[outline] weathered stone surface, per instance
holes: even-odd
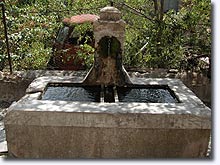
[[[94,26],[95,45],[96,48],[100,39],[106,36],[115,37],[119,40],[122,46],[121,48],[123,52],[124,50],[124,42],[125,26],[125,22],[122,20],[115,22],[99,21],[101,20],[94,22],[93,26]]]
[[[70,76],[42,76],[37,78],[30,84],[26,90],[26,93],[32,93],[45,91],[44,90],[47,84],[52,83],[62,82],[63,83],[70,83],[74,81],[76,83],[82,83],[83,78],[82,77]]]
[[[121,13],[117,8],[110,6],[109,6],[102,8],[100,11],[100,18],[101,20],[116,21],[121,19]]]
[[[111,128],[84,127],[46,126],[38,126],[34,125],[30,126],[16,125],[11,125],[8,129],[12,131],[9,133],[14,135],[8,135],[8,139],[11,143],[8,143],[9,155],[20,158],[196,158],[203,157],[206,155],[208,139],[205,137],[209,136],[210,130],[188,129],[153,129]]]
[[[95,50],[96,50],[95,55],[94,65],[85,78],[84,84],[95,85],[117,85],[122,86],[131,83],[128,75],[122,64],[123,64],[122,60],[124,51],[125,26],[125,22],[121,18],[121,14],[119,10],[113,7],[106,7],[100,10],[100,19],[94,22],[93,26],[94,26]]]
[[[6,137],[8,144],[8,150],[10,155],[21,158],[159,158],[180,158],[203,157],[206,155],[211,128],[211,112],[180,80],[174,79],[149,79],[138,78],[130,80],[135,84],[155,84],[168,85],[174,92],[182,103],[107,103],[77,102],[59,101],[39,100],[43,91],[27,94],[19,101],[11,106],[5,118]],[[54,76],[52,81],[59,82],[66,80],[74,82],[74,78],[70,80],[66,77],[59,77],[56,81]],[[45,77],[37,80],[47,82],[51,81],[44,81],[51,77]]]
[[[20,99],[21,97],[25,95],[25,90],[31,82],[32,81],[27,81],[23,80],[25,81],[15,82],[0,82],[0,101],[5,101],[10,103],[16,100],[16,101]]]

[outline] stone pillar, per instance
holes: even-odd
[[[122,64],[122,59],[124,51],[125,24],[125,22],[121,18],[121,12],[114,7],[109,7],[109,6],[100,10],[100,19],[93,23],[94,28],[95,48],[95,54],[94,65],[85,78],[84,84],[95,85],[116,85],[121,86],[132,83],[131,82],[128,75]]]

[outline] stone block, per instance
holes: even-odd
[[[21,100],[9,107],[9,111],[4,120],[9,156],[19,158],[198,158],[205,157],[207,151],[211,128],[211,110],[202,103],[180,80],[174,79],[137,78],[131,79],[133,84],[153,85],[168,85],[170,89],[174,91],[176,96],[180,99],[180,103],[141,103],[135,102],[127,103],[123,102],[107,103],[83,102],[60,101],[40,100],[41,96],[49,82],[70,82],[75,83],[74,78],[62,77],[57,77],[53,76],[51,81],[49,77],[38,78],[38,82],[34,81],[34,85],[30,85],[32,92],[25,95]],[[41,84],[44,83],[44,88]]]

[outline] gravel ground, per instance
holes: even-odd
[[[5,107],[5,104],[1,104],[3,102],[0,102],[0,159],[1,158],[7,157],[7,148],[6,143],[7,145],[6,141],[5,130],[4,126],[3,119],[7,112],[7,108],[2,108]]]
[[[4,142],[6,140],[5,137],[5,131],[4,126],[3,119],[7,112],[7,108],[9,107],[11,103],[6,102],[4,101],[0,101],[0,143]],[[1,148],[0,150],[1,152]]]

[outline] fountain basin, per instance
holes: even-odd
[[[73,101],[49,100],[42,100],[42,96],[49,84],[64,83],[78,84],[83,83],[78,78],[70,77],[58,77],[50,76],[36,79],[29,87],[25,96],[20,100],[9,108],[9,111],[5,118],[5,125],[7,142],[9,155],[20,158],[194,158],[205,157],[207,150],[211,127],[211,112],[180,80],[174,79],[159,79],[151,78],[147,79],[139,78],[131,79],[132,83],[142,86],[168,86],[178,99],[177,103],[164,103],[126,102],[109,102]]]
[[[81,83],[49,83],[42,94],[40,98],[42,100],[50,100],[69,101],[92,102],[132,102],[155,103],[176,103],[180,102],[173,91],[166,85],[141,85],[135,84],[122,87],[118,86],[91,86],[85,85]]]

